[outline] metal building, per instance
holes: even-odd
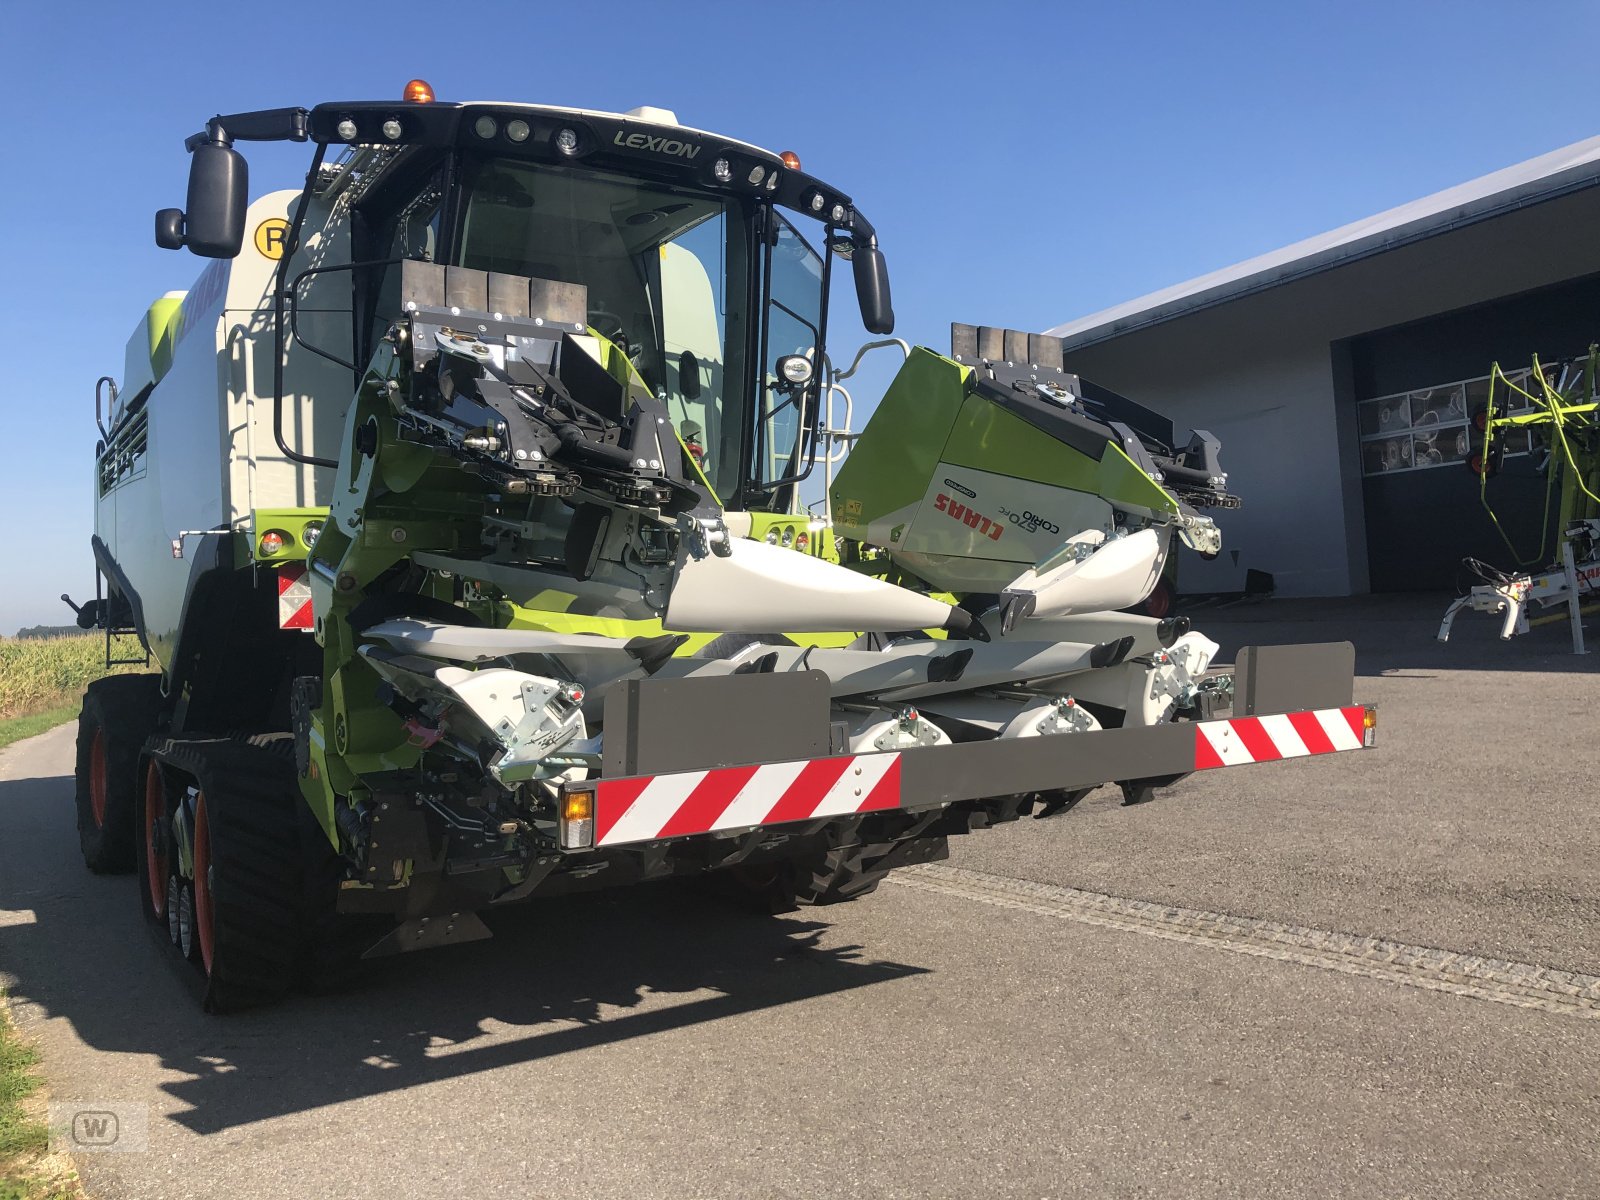
[[[1232,491],[1245,498],[1244,508],[1220,515],[1226,550],[1212,563],[1186,554],[1178,569],[1180,592],[1244,591],[1249,571],[1265,573],[1280,596],[1320,596],[1451,587],[1465,554],[1509,567],[1512,554],[1480,502],[1479,481],[1465,466],[1468,415],[1481,403],[1492,363],[1526,368],[1536,352],[1547,365],[1579,358],[1600,332],[1600,138],[1594,138],[1048,331],[1064,339],[1067,368],[1219,436]],[[1527,451],[1510,454],[1488,491],[1500,523],[1520,554],[1535,554],[1541,541],[1545,480]]]

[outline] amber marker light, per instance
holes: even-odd
[[[559,845],[562,850],[583,850],[592,848],[594,844],[594,815],[595,795],[593,790],[575,789],[564,792],[560,800]]]
[[[432,103],[435,99],[435,94],[430,84],[420,79],[412,79],[404,86],[403,97],[404,102],[421,103]]]
[[[780,156],[782,162],[785,167],[792,170],[801,170],[801,161],[798,155],[794,151],[786,150]]]
[[[1375,707],[1369,706],[1364,709],[1363,724],[1363,743],[1366,748],[1375,746],[1378,713]]]

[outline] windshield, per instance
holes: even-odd
[[[501,159],[476,159],[467,164],[456,261],[466,267],[584,285],[588,289],[589,326],[624,350],[648,388],[664,398],[682,439],[720,497],[729,498],[739,491],[741,450],[752,390],[747,383],[752,285],[750,210],[740,199],[693,192],[622,176]]]

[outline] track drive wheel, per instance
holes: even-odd
[[[152,757],[146,760],[135,820],[136,864],[139,878],[141,908],[147,918],[159,924],[166,924],[169,917],[169,894],[176,879],[173,870],[173,852],[174,833],[172,825],[173,803],[168,794],[167,777],[159,761]]]
[[[167,890],[168,920],[184,957],[196,957],[205,980],[204,1007],[214,1013],[234,1011],[279,1000],[291,986],[301,938],[301,880],[297,809],[302,803],[291,762],[271,750],[234,740],[168,740],[152,748],[168,769],[183,772],[195,785],[193,821],[193,878]]]
[[[79,720],[76,763],[76,810],[80,847],[86,864],[94,873],[123,873],[136,868],[136,820],[142,801],[143,780],[139,765],[139,753],[159,722],[160,711],[160,677],[155,675],[110,676],[93,682],[86,688]]]

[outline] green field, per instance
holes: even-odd
[[[97,633],[55,638],[0,639],[0,747],[74,718],[85,685],[106,673],[104,636]],[[133,654],[126,646],[120,652],[129,657]],[[137,670],[124,666],[117,671]]]

